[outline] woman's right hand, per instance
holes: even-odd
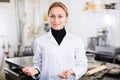
[[[70,76],[75,74],[76,73],[72,70],[65,70],[67,71],[63,72],[63,74],[57,75],[61,78],[64,79],[68,79]]]
[[[22,69],[23,73],[27,74],[28,76],[32,76],[39,73],[38,70],[34,69],[36,68],[30,67],[25,67]]]

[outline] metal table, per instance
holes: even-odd
[[[26,66],[32,66],[33,65],[32,62],[33,56],[26,56],[28,57],[24,57],[10,58],[5,60],[5,62],[11,66],[13,67],[10,69],[6,69],[5,67],[6,79],[9,80],[33,80],[31,77],[26,75],[22,74],[21,69]],[[78,80],[120,80],[120,76],[114,77],[116,76],[107,75],[100,79],[95,78],[92,74],[92,76],[84,76]],[[104,62],[94,61],[92,62],[94,63],[90,62],[89,65],[91,64],[98,63],[102,63]],[[110,62],[111,66],[119,66],[120,68],[120,65],[112,64]],[[14,68],[18,70],[18,72],[14,71]],[[14,79],[9,79],[12,77],[10,76],[16,76],[14,77],[12,78]],[[89,61],[91,61],[90,59]],[[11,75],[12,74],[14,75]]]
[[[5,76],[6,80],[35,80],[30,76],[28,76],[23,73],[21,69],[26,66],[32,66],[32,62],[33,56],[26,56],[28,57],[23,57],[9,58],[4,61],[9,65],[9,68],[4,68]]]

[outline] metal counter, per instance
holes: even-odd
[[[10,68],[8,69],[9,68],[4,68],[4,69],[6,76],[6,80],[33,80],[31,77],[26,75],[22,73],[21,69],[26,66],[32,66],[33,65],[32,62],[33,56],[28,56],[26,57],[22,57],[10,58],[5,60],[6,63],[9,64]],[[89,76],[85,76],[85,75],[81,78],[78,80],[120,80],[120,74],[116,75],[112,75],[108,74],[104,76],[100,79],[96,78],[96,74]],[[90,56],[87,56],[89,60],[88,59],[89,66],[92,64],[101,64],[105,62],[96,61],[94,60],[94,56],[88,55]],[[119,67],[120,69],[120,65],[119,65],[108,63],[111,67]]]

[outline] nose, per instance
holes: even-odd
[[[54,20],[56,23],[58,20],[58,18],[56,16]]]

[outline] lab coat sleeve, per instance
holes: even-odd
[[[42,67],[41,64],[42,66],[42,58],[41,60],[42,56],[41,51],[42,53],[40,45],[37,39],[34,43],[34,47],[33,48],[34,52],[33,63],[33,68],[37,68],[40,72]],[[40,74],[36,76],[31,76],[35,79],[36,79],[40,77]]]
[[[86,73],[88,65],[87,62],[87,58],[85,52],[86,54],[85,48],[81,40],[79,41],[78,41],[77,45],[76,43],[77,46],[75,50],[75,65],[73,69],[72,69],[75,73],[75,75],[76,79],[80,78],[82,76]]]

